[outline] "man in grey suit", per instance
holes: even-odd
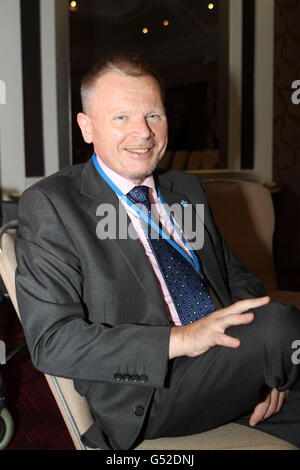
[[[74,379],[75,389],[88,400],[95,422],[82,438],[88,445],[108,449],[130,449],[141,439],[196,433],[236,420],[282,437],[300,447],[299,367],[292,359],[292,344],[300,335],[300,317],[297,309],[280,304],[270,304],[261,282],[240,263],[218,231],[208,205],[203,187],[198,177],[175,171],[157,172],[155,169],[167,146],[167,123],[163,101],[163,90],[159,77],[143,62],[135,58],[116,57],[100,62],[82,81],[83,112],[78,114],[78,122],[85,142],[94,144],[95,154],[87,163],[73,166],[44,179],[24,192],[19,205],[19,231],[16,244],[18,266],[16,276],[17,296],[23,325],[33,362],[37,368],[45,373]],[[192,208],[193,224],[203,223],[197,209],[199,204],[204,206],[204,221],[201,246],[192,249],[187,236],[191,226],[182,225],[165,210],[164,202],[170,206],[177,204],[181,209]],[[162,259],[168,257],[169,246],[188,274],[186,289],[175,273],[172,280],[177,287],[171,289]],[[149,220],[133,196],[141,191],[148,197],[156,216]],[[153,226],[155,219],[169,237],[166,242],[160,234],[156,248],[147,227]],[[101,232],[103,217],[109,209],[116,218],[105,219],[111,227]],[[197,296],[188,291],[199,283],[202,289]],[[166,259],[172,271],[174,255]],[[206,301],[197,308],[202,295]]]

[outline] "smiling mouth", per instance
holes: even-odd
[[[151,146],[150,148],[126,148],[125,150],[128,152],[136,154],[144,154],[150,151],[151,150]]]

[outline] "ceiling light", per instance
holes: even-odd
[[[209,3],[208,5],[208,9],[212,10],[214,8],[214,4],[213,3]]]
[[[77,2],[74,0],[75,1],[71,1],[70,4],[70,8],[72,9],[76,9],[77,5]]]
[[[143,35],[144,34],[147,34],[149,32],[148,28],[144,27],[142,30]]]
[[[168,20],[164,20],[163,23],[164,26],[168,26],[169,22]]]

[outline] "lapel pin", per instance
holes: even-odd
[[[184,200],[181,200],[180,204],[184,207],[188,206],[188,202]]]

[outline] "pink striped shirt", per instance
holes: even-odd
[[[171,324],[177,326],[181,325],[177,312],[155,257],[144,233],[138,214],[129,205],[122,201],[124,207],[143,246],[149,262],[159,282],[166,307],[168,318]],[[167,233],[171,235],[173,239],[177,243],[186,251],[186,249],[171,222],[156,192],[154,179],[152,175],[144,180],[141,184],[149,187],[149,197],[152,207],[156,211],[156,215]],[[97,155],[97,157],[99,164],[107,175],[120,190],[125,194],[126,194],[136,186],[132,181],[118,174],[105,165]]]

